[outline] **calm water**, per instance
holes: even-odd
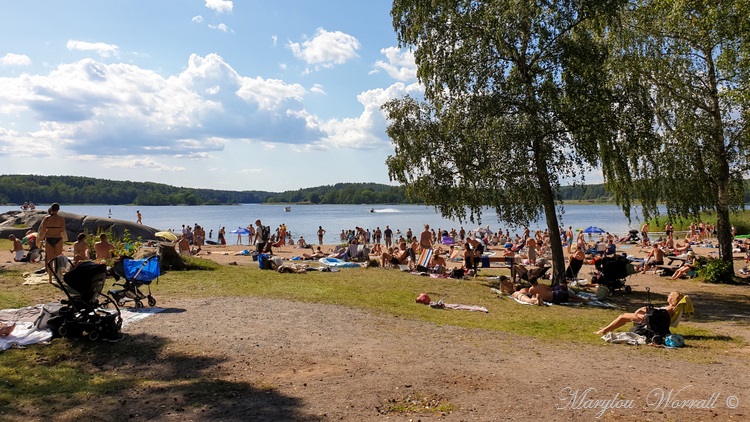
[[[447,229],[464,227],[467,231],[479,227],[469,222],[461,223],[443,218],[430,207],[413,205],[374,206],[375,213],[369,211],[374,207],[367,205],[304,205],[292,206],[290,212],[285,212],[282,205],[247,204],[222,206],[137,206],[69,205],[61,204],[61,210],[72,213],[136,221],[136,211],[140,209],[144,224],[162,230],[180,230],[182,225],[198,224],[205,227],[207,233],[212,229],[214,241],[219,230],[223,225],[228,232],[239,227],[246,227],[259,218],[274,229],[284,222],[296,239],[301,235],[309,241],[317,241],[317,230],[320,225],[326,230],[325,243],[337,243],[342,229],[352,229],[358,226],[373,230],[377,227],[384,229],[387,224],[394,231],[399,230],[404,234],[409,227],[416,233],[421,231],[425,222],[435,229]],[[595,226],[616,234],[624,234],[631,228],[639,228],[639,222],[635,219],[630,225],[622,212],[616,205],[566,205],[561,224],[565,227],[584,228],[590,226]],[[509,228],[511,233],[522,232],[497,221],[495,211],[488,211],[482,215],[482,226],[490,225],[492,230]],[[529,228],[533,229],[545,229],[547,224],[541,221]],[[0,207],[0,212],[20,209],[17,207]],[[226,240],[231,244],[235,243],[236,236],[228,235]],[[49,205],[41,205],[36,209],[46,209]]]

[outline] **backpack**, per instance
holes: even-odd
[[[270,239],[270,226],[263,226],[261,230],[261,235],[260,237],[261,241],[266,242]]]

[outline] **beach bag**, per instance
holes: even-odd
[[[677,334],[671,334],[666,337],[664,344],[666,347],[675,348],[680,348],[685,346],[684,339],[681,335]]]
[[[609,289],[603,285],[599,285],[597,288],[596,292],[596,296],[598,300],[602,300],[606,298],[609,294]]]
[[[271,263],[270,256],[267,254],[258,254],[258,260],[259,268],[262,270],[268,270],[272,269],[271,267]]]

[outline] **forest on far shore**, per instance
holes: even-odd
[[[407,198],[405,187],[371,183],[344,183],[280,192],[215,190],[180,187],[150,182],[119,181],[73,176],[0,175],[0,204],[20,205],[28,201],[43,204],[58,202],[69,204],[144,205],[211,205],[249,203],[369,204],[403,204],[414,202]],[[568,201],[611,202],[612,198],[601,183],[596,185],[564,186],[560,191],[561,200]],[[745,181],[745,203],[750,203],[750,182]]]

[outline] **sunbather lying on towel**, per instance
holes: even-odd
[[[607,326],[595,332],[596,335],[603,335],[623,326],[630,322],[638,323],[642,323],[647,311],[647,307],[642,307],[633,313],[624,313],[620,315]],[[669,314],[671,318],[674,314],[677,306],[683,296],[679,291],[672,291],[667,298],[668,306],[664,308]]]
[[[566,302],[588,302],[589,300],[568,291],[567,284],[558,285],[554,288],[544,284],[539,284],[537,279],[529,280],[531,286],[529,291],[532,295],[536,295],[544,301],[558,304]]]
[[[543,306],[544,302],[540,299],[538,294],[531,294],[527,288],[523,288],[520,284],[513,284],[506,276],[500,276],[500,290],[504,293],[509,295],[518,301],[529,304]]]

